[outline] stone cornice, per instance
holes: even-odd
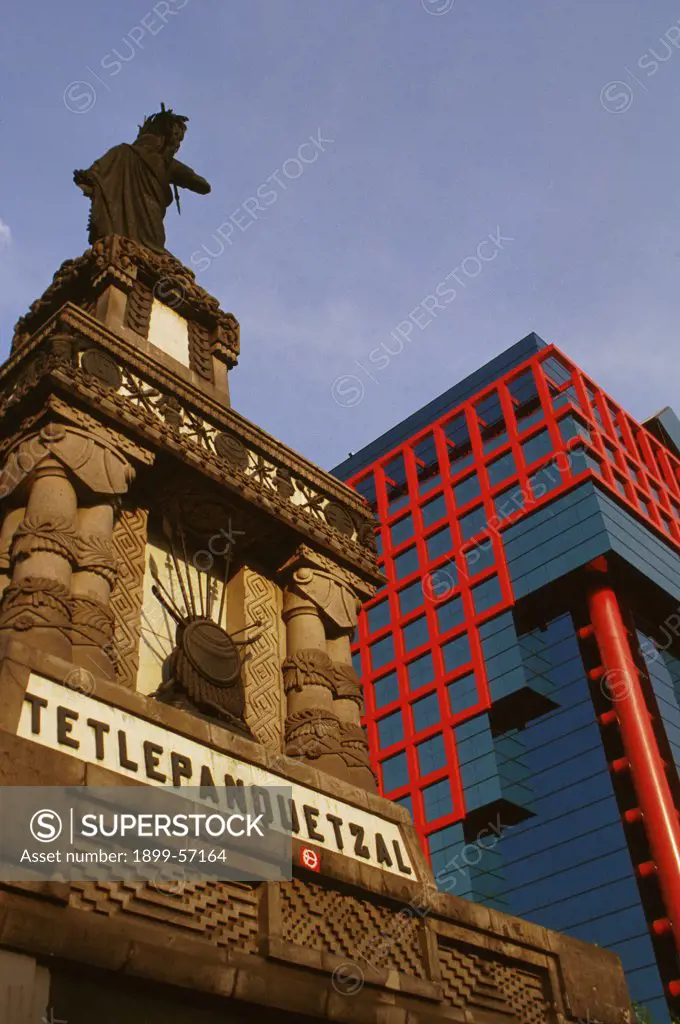
[[[169,252],[157,253],[128,238],[113,235],[98,240],[79,257],[64,262],[56,272],[50,285],[16,324],[12,345],[13,352],[22,348],[50,317],[68,302],[73,302],[87,310],[93,308],[97,298],[109,284],[114,284],[125,293],[130,293],[139,284],[164,297],[179,314],[210,329],[212,350],[231,368],[237,364],[240,348],[240,328],[235,316],[221,310],[218,300],[199,285],[193,272]]]
[[[375,567],[373,520],[361,497],[352,489],[320,469],[220,402],[210,385],[198,384],[189,372],[148,344],[138,345],[120,337],[83,310],[69,303],[56,313],[33,338],[24,343],[0,372],[0,408],[5,416],[45,378],[125,427],[147,442],[183,455],[191,464],[281,520],[334,555],[373,585],[384,582]],[[102,377],[86,371],[82,363],[83,351],[96,347],[107,371]]]

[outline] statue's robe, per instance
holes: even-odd
[[[188,166],[173,158],[169,160],[163,151],[163,141],[160,136],[148,134],[137,139],[135,143],[115,146],[94,163],[85,173],[88,189],[92,204],[89,225],[89,240],[91,244],[100,238],[115,234],[133,239],[155,251],[165,251],[164,215],[173,198],[172,184],[205,194],[211,190],[209,184]]]

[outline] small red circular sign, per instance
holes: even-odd
[[[320,871],[320,856],[315,850],[308,848],[303,848],[301,851],[301,864],[310,870],[316,871]]]

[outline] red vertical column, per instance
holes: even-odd
[[[598,645],[605,674],[611,682],[609,687],[647,836],[656,867],[657,875],[667,914],[672,926],[676,948],[680,955],[680,825],[666,773],[653,730],[617,597],[609,579],[603,574],[601,579],[593,579],[587,597],[593,632]]]

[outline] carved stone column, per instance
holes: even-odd
[[[359,679],[352,665],[350,639],[356,626],[360,595],[367,589],[358,578],[305,545],[301,545],[296,554],[283,568],[289,587],[284,605],[284,617],[288,616],[288,657],[284,663],[284,684],[288,697],[289,723],[294,715],[307,718],[305,724],[311,745],[312,727],[310,723],[313,712],[323,717],[324,727],[318,721],[313,734],[317,750],[323,751],[323,762],[319,756],[318,767],[366,789],[376,790],[376,782],[370,766],[367,741],[361,723],[363,696]],[[300,624],[291,631],[291,624],[300,619]],[[312,756],[306,749],[303,755],[306,759]]]
[[[0,475],[0,486],[8,496],[17,490],[29,493],[25,513],[13,536],[11,555],[11,582],[6,586],[0,605],[0,632],[18,631],[26,643],[68,660],[72,657],[72,639],[77,649],[77,663],[97,672],[112,676],[111,658],[104,649],[112,640],[112,621],[108,606],[116,571],[111,550],[113,523],[112,500],[126,492],[135,472],[117,445],[115,435],[52,422],[23,439],[11,453]],[[77,486],[83,508],[78,514]]]
[[[285,750],[288,756],[299,758],[333,774],[341,773],[342,763],[332,749],[337,742],[339,720],[334,711],[334,698],[331,660],[326,651],[325,631],[316,606],[304,597],[292,586],[284,591],[283,618],[287,628],[287,657],[283,664],[283,678],[286,697]]]
[[[346,758],[350,763],[350,777],[353,782],[372,791],[376,789],[376,780],[370,765],[367,737],[361,724],[361,720],[364,712],[364,700],[361,682],[352,662],[350,638],[354,631],[353,627],[351,632],[347,631],[336,637],[327,641],[328,652],[332,659],[336,711],[340,720],[340,742]]]
[[[106,503],[78,510],[77,520],[77,568],[73,575],[71,586],[71,597],[73,661],[91,672],[111,678],[115,678],[115,660],[112,643],[114,626],[113,616],[109,606],[111,593],[116,577],[116,562],[113,550],[114,509],[111,503]]]
[[[12,578],[3,595],[0,607],[0,632],[17,631],[24,642],[66,659],[70,657],[71,649],[69,633],[69,595],[75,539],[74,525],[77,502],[75,490],[60,462],[47,455],[33,472],[25,514],[13,537],[11,556]]]

